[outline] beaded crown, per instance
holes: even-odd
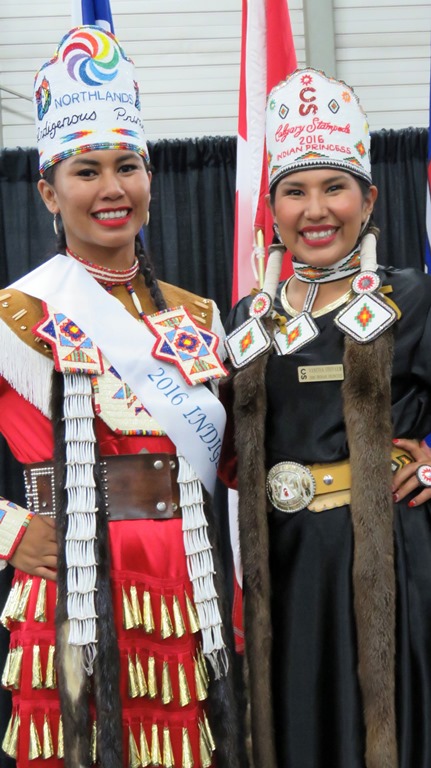
[[[268,156],[269,186],[273,187],[283,176],[298,170],[325,167],[336,167],[349,172],[371,183],[370,140],[368,120],[353,89],[343,82],[326,76],[323,72],[310,68],[295,71],[290,77],[273,88],[268,97],[267,104],[266,137]]]
[[[135,151],[149,161],[139,96],[139,88],[134,76],[134,65],[124,52],[115,36],[97,26],[91,25],[73,28],[62,39],[53,58],[44,64],[35,76],[34,87],[34,101],[40,171],[42,175],[52,165],[70,156],[97,149],[122,149]]]

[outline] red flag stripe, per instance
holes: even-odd
[[[264,230],[267,245],[272,240],[272,219],[265,203],[265,198],[268,189],[265,141],[265,112],[267,95],[273,86],[283,79],[296,68],[296,58],[288,9],[287,0],[242,0],[242,35],[239,105],[237,167],[233,284],[232,297],[234,304],[242,295],[247,295],[257,283],[252,264],[252,256],[254,244],[254,230],[256,226]]]

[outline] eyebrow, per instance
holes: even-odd
[[[73,165],[80,165],[101,166],[101,161],[97,160],[86,157],[84,152],[83,154],[78,156],[74,158]],[[124,162],[132,159],[136,159],[137,157],[136,153],[130,152],[119,156],[116,161],[118,163]]]
[[[280,181],[280,185],[283,184],[283,186],[297,187],[301,188],[307,185],[305,184],[307,183],[290,181],[288,177]],[[342,181],[344,179],[344,175],[338,175],[327,177],[321,182],[324,184],[333,183],[338,181]]]

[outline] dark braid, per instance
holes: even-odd
[[[146,286],[149,288],[150,294],[158,311],[168,308],[155,275],[154,265],[145,250],[141,239],[139,235],[137,235],[135,241],[135,253],[138,259],[141,273],[144,278]]]
[[[57,223],[58,233],[56,241],[57,253],[66,254],[66,250],[67,246],[65,232],[60,217],[57,213]]]

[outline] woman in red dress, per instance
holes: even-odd
[[[224,422],[224,410],[206,385],[225,373],[217,353],[219,318],[214,302],[158,281],[138,235],[149,214],[151,175],[133,66],[114,36],[96,27],[80,27],[64,36],[54,58],[42,67],[34,83],[42,199],[54,218],[59,254],[1,293],[0,428],[15,458],[23,464],[28,509],[0,498],[0,563],[15,566],[13,585],[1,619],[10,632],[10,650],[1,683],[12,691],[13,712],[2,746],[21,768],[101,765],[116,768],[156,765],[183,768],[236,765],[235,718],[228,705],[230,689],[226,641],[219,603],[220,579],[209,500],[213,487]]]

